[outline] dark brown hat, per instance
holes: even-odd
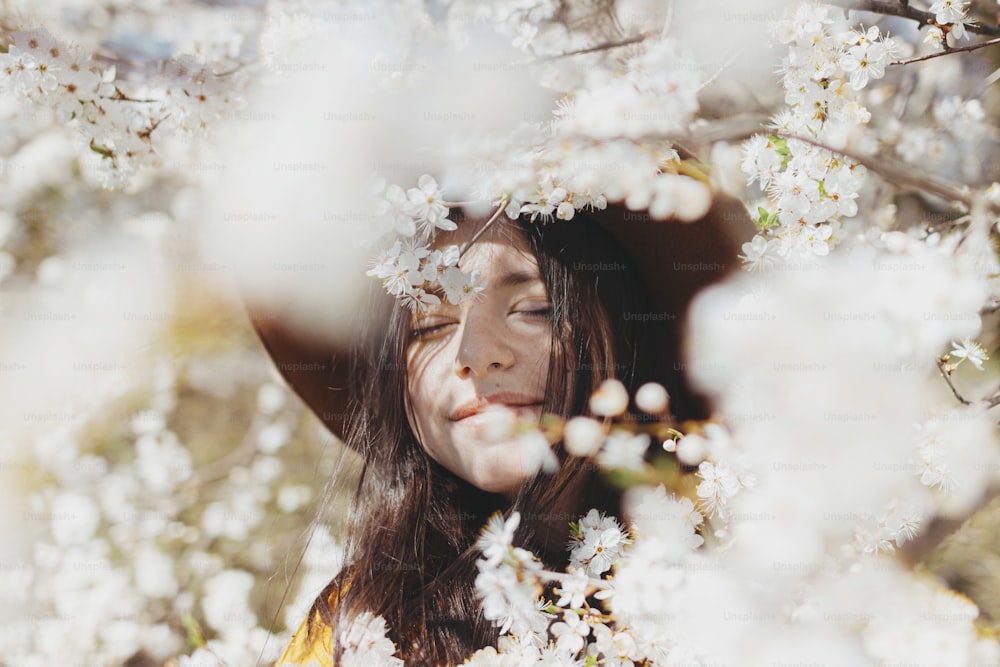
[[[734,200],[717,197],[708,213],[694,222],[662,221],[651,219],[647,213],[631,211],[620,205],[612,205],[601,211],[576,213],[594,219],[615,238],[631,256],[648,288],[659,314],[679,331],[683,328],[686,309],[697,292],[737,267],[740,244],[749,238],[753,229],[743,204]],[[343,362],[346,347],[316,337],[292,325],[279,309],[259,306],[248,300],[247,306],[253,326],[281,375],[333,434],[342,437],[347,403],[347,364]],[[549,224],[573,224],[573,221],[557,221]]]

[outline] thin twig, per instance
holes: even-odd
[[[956,53],[967,52],[976,50],[990,46],[1000,44],[1000,38],[996,38],[989,40],[960,47],[956,47],[946,50],[904,60],[890,62],[889,65],[904,65],[927,60]]]
[[[501,201],[501,203],[488,221],[484,224],[482,228],[478,230],[472,238],[461,250],[459,256],[459,261],[464,255],[481,236],[488,230],[504,211],[507,205],[507,201]]]
[[[917,21],[920,25],[938,25],[933,13],[921,10],[902,2],[892,2],[885,0],[858,0],[850,2],[835,2],[834,4],[853,11],[863,11],[887,15],[903,17]],[[984,25],[976,23],[964,23],[967,31],[979,34],[994,35],[1000,34],[1000,26],[990,25]]]
[[[144,99],[132,98],[124,93],[116,86],[114,87],[115,97],[101,96],[101,99],[107,99],[119,101],[123,101],[137,103],[157,103],[162,102],[162,100],[152,99]]]
[[[620,40],[602,43],[597,45],[542,58],[538,59],[532,62],[547,62],[558,59],[578,55],[592,53],[604,50],[608,50],[642,42],[651,36],[648,32],[637,35]]]
[[[701,91],[715,81],[722,73],[726,69],[733,64],[742,53],[742,50],[733,54],[733,56],[722,65],[698,87],[698,91]]]
[[[965,398],[959,393],[952,380],[949,373],[945,369],[944,362],[940,357],[937,361],[937,365],[942,376],[948,385],[957,400],[964,405],[971,405],[971,402]]]

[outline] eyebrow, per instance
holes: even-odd
[[[537,281],[541,281],[540,275],[534,272],[520,271],[513,271],[500,277],[496,282],[494,286],[498,288],[506,288],[518,286],[528,283]]]

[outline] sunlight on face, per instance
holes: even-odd
[[[497,441],[487,435],[490,418],[483,411],[493,404],[505,405],[522,415],[540,418],[547,378],[551,342],[551,306],[537,264],[524,237],[490,229],[463,257],[459,265],[464,271],[480,270],[488,285],[477,302],[460,306],[444,303],[414,315],[407,352],[408,394],[412,426],[424,450],[446,469],[484,491],[505,492],[513,490],[534,472],[534,466],[527,464],[515,439]],[[463,244],[473,233],[476,225],[468,225],[445,238],[445,243]]]

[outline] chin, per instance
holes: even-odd
[[[530,477],[520,465],[515,469],[510,469],[511,455],[509,451],[502,461],[490,462],[468,480],[472,484],[481,490],[492,493],[508,493],[517,489]]]
[[[485,492],[497,494],[504,494],[516,491],[525,480],[527,478],[520,478],[516,481],[498,482],[491,481],[482,483],[473,482],[473,485]]]

